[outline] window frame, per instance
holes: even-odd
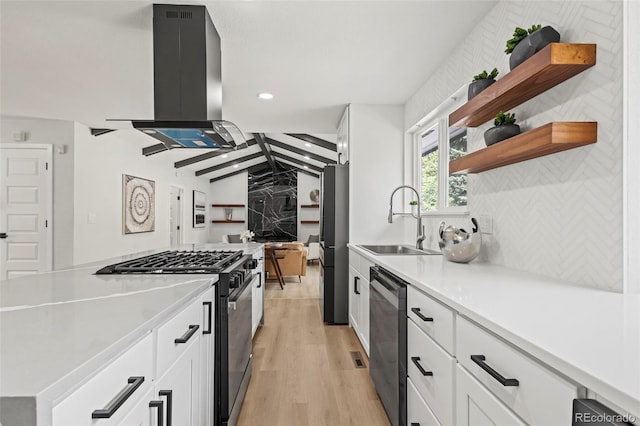
[[[467,86],[464,85],[428,114],[416,124],[410,134],[413,162],[413,185],[422,195],[422,143],[421,139],[422,135],[437,126],[438,130],[438,149],[439,153],[438,164],[438,201],[436,210],[421,211],[421,216],[438,215],[469,215],[468,203],[464,206],[449,206],[449,162],[450,152],[449,137],[450,133],[448,116],[466,101],[466,94]]]

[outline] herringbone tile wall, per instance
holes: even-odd
[[[540,274],[582,285],[622,292],[622,219],[623,215],[622,170],[622,1],[558,1],[548,2],[501,1],[470,33],[465,42],[414,95],[405,106],[405,126],[409,128],[479,71],[497,66],[502,76],[508,72],[508,57],[503,52],[505,43],[516,26],[528,27],[534,24],[551,25],[560,32],[562,42],[597,43],[597,64],[589,70],[513,109],[524,132],[551,121],[598,121],[598,143],[591,145],[470,176],[468,201],[472,217],[488,214],[493,218],[493,234],[483,236],[485,242],[480,261]],[[493,124],[489,123],[469,132],[471,151],[484,147],[483,132]],[[425,223],[434,230],[441,218]]]

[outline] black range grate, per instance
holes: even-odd
[[[167,251],[114,264],[105,267],[97,271],[96,274],[196,274],[219,273],[231,265],[243,255],[243,251],[206,251]]]

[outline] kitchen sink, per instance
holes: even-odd
[[[438,251],[428,249],[424,249],[420,250],[406,245],[360,245],[358,246],[374,254],[379,255],[441,255],[442,253]]]

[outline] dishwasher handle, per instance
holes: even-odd
[[[401,289],[406,286],[405,282],[399,278],[394,276],[381,268],[377,266],[370,267],[370,282],[376,281],[379,283],[389,291],[395,294]]]

